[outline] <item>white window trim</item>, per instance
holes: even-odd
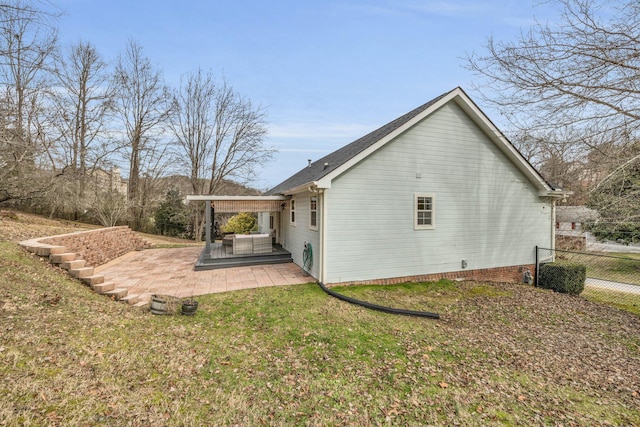
[[[293,198],[290,201],[290,206],[289,217],[290,223],[292,226],[296,226],[296,219],[297,215],[296,208],[296,200],[297,199]]]
[[[428,193],[414,193],[414,208],[413,206],[414,214],[414,230],[429,230],[435,228],[435,195]],[[431,198],[431,224],[427,225],[422,224],[418,224],[418,197],[426,197]]]
[[[309,198],[309,229],[312,230],[317,231],[318,229],[318,196],[316,195],[311,195]],[[312,213],[315,212],[316,222],[314,226],[311,222],[312,218]],[[312,207],[312,199],[315,198],[315,206],[316,204],[315,210],[312,210],[311,205]]]

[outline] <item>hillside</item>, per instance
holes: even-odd
[[[389,315],[360,308],[329,297],[314,284],[257,289],[202,296],[196,316],[158,316],[99,296],[51,265],[22,251],[13,241],[37,235],[78,230],[78,225],[17,214],[17,219],[2,217],[0,230],[0,425],[40,426],[97,425],[103,426],[302,425],[454,425],[475,426],[498,425],[640,425],[640,320],[637,316],[586,300],[522,285],[442,282],[381,287],[354,287],[342,290],[350,295],[399,307],[438,311],[441,321]]]

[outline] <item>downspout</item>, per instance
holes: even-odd
[[[318,264],[319,266],[319,270],[318,274],[320,283],[324,283],[326,271],[326,243],[325,245],[326,239],[327,229],[326,225],[327,215],[327,209],[326,194],[324,189],[320,189],[320,203],[321,213],[320,230],[319,249],[320,259]]]

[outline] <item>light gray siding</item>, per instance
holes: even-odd
[[[330,283],[418,275],[462,270],[462,259],[468,262],[467,269],[480,269],[534,263],[534,245],[551,247],[551,203],[539,197],[535,188],[456,104],[449,103],[333,181],[331,189],[326,190],[327,205],[326,282]],[[435,227],[431,230],[414,230],[414,193],[434,194]],[[306,234],[292,240],[298,249],[300,239],[308,238]]]
[[[317,279],[318,275],[320,249],[319,242],[319,231],[310,229],[309,223],[310,209],[310,199],[311,193],[306,192],[294,195],[288,202],[283,214],[282,222],[283,226],[282,241],[282,246],[292,254],[293,262],[303,268],[303,252],[305,243],[310,243],[313,255],[313,265],[310,274]],[[294,226],[290,221],[291,213],[291,200],[295,200],[296,208],[296,222]],[[320,222],[320,217],[317,221]]]

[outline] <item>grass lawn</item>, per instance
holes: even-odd
[[[561,260],[567,260],[583,264],[587,266],[587,277],[639,285],[640,287],[640,254],[630,253],[596,253],[590,254],[567,252],[559,252],[557,258]]]
[[[0,425],[152,425],[173,426],[240,425],[640,425],[640,342],[638,317],[610,307],[525,286],[443,282],[400,286],[343,288],[342,293],[402,307],[440,312],[441,320],[397,316],[366,310],[329,297],[313,284],[217,294],[199,298],[200,308],[195,317],[159,316],[105,299],[9,242],[1,242],[0,249]]]
[[[581,294],[581,296],[595,302],[603,303],[627,311],[640,317],[640,294],[634,294],[627,292],[620,292],[597,287],[587,286]]]
[[[327,296],[316,284],[250,290],[199,297],[200,307],[194,317],[161,316],[105,299],[48,264],[22,251],[14,241],[82,229],[81,224],[55,222],[19,214],[16,219],[0,218],[0,426],[65,426],[342,425],[568,425],[640,425],[640,317],[601,303],[526,286],[446,281],[383,287],[371,286],[340,288],[339,292],[375,303],[440,313],[441,320],[396,316],[360,308]],[[158,240],[154,245],[190,243]]]

